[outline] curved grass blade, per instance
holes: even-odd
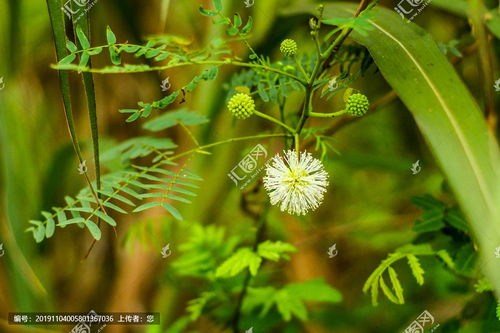
[[[50,18],[54,38],[57,60],[60,61],[68,55],[66,47],[66,31],[64,23],[64,14],[61,8],[62,6],[61,2],[57,0],[46,0]],[[74,124],[71,101],[69,81],[69,73],[66,71],[58,71],[59,75],[61,93],[62,94],[66,120],[73,147],[78,157],[80,164],[83,160]]]
[[[89,72],[83,72],[82,77],[86,96],[93,146],[94,163],[96,182],[96,192],[97,200],[101,200],[102,196],[100,192],[101,188],[101,179],[100,162],[99,145],[98,124],[96,108],[96,101],[93,74]],[[91,44],[90,31],[90,22],[88,14],[88,11],[84,11],[79,20],[75,22],[73,20],[73,29],[76,33],[79,44],[82,48],[89,48]],[[101,236],[100,228],[101,222],[100,217],[113,226],[117,224],[113,219],[106,214],[104,208],[100,203],[103,214],[97,214],[97,220],[98,222],[96,228],[91,228],[92,224],[91,221],[89,229],[94,237],[94,241],[88,251],[86,257],[89,255],[97,240],[100,240]],[[90,69],[92,66],[91,58],[85,53],[81,53],[81,64],[83,60]],[[98,234],[95,229],[99,230]]]
[[[88,111],[89,115],[93,145],[93,149],[95,169],[96,185],[98,192],[101,188],[101,179],[100,162],[99,145],[98,124],[96,108],[96,101],[93,74],[89,72],[82,73],[82,77],[86,95]],[[80,18],[74,25],[74,31],[76,31],[79,43],[83,48],[82,42],[88,43],[90,47],[91,40],[90,35],[90,25],[87,11],[85,11]],[[92,66],[91,59],[89,57],[87,65],[90,69]],[[102,197],[98,194],[99,199]]]

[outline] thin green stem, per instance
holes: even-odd
[[[318,33],[316,33],[313,35],[314,43],[315,41],[316,50],[318,57],[318,59],[320,59],[324,56],[323,55],[321,51],[320,41],[319,40]]]
[[[328,33],[323,39],[324,42],[326,43],[331,39],[334,34],[341,30],[341,29],[342,28],[338,27]]]
[[[326,61],[330,56],[333,51],[349,34],[352,30],[351,28],[344,28],[344,29],[338,36],[333,43],[329,46],[324,55],[322,59],[322,61]]]
[[[303,108],[299,122],[295,131],[298,134],[300,134],[307,119],[309,111],[310,105],[312,102],[312,86],[306,88],[306,96],[305,96]]]
[[[290,135],[281,133],[279,134],[263,134],[251,136],[240,137],[228,139],[209,144],[198,147],[170,157],[168,160],[172,161],[187,155],[201,151],[205,149],[229,143],[240,141],[259,139],[278,137],[287,137]]]
[[[283,98],[283,99],[279,101],[279,106],[280,118],[281,122],[285,123],[285,113],[284,109],[285,105],[285,98]]]
[[[159,66],[143,68],[123,68],[123,71],[116,71],[116,67],[102,68],[99,69],[86,67],[70,64],[59,64],[51,65],[51,68],[62,70],[77,70],[81,72],[88,72],[102,74],[136,73],[154,71],[160,71],[168,69],[191,65],[232,65],[260,69],[264,70],[285,76],[295,80],[304,85],[307,83],[306,80],[294,75],[269,66],[252,63],[247,63],[229,60],[213,60],[195,61],[191,60],[185,62],[172,64],[163,66]],[[76,51],[73,53],[76,54],[85,51],[114,46],[139,46],[144,48],[143,46],[131,44],[115,44],[113,45],[109,44]]]
[[[193,142],[194,142],[196,146],[199,146],[199,142],[198,141],[193,134],[185,124],[181,121],[179,121],[179,124],[185,131],[189,136]]]
[[[250,51],[256,58],[259,62],[262,62],[259,56],[258,55],[251,46],[248,42],[247,40],[243,40],[245,45],[247,46]]]
[[[258,111],[255,111],[255,115],[270,121],[274,123],[279,125],[287,130],[292,134],[295,134],[295,130],[277,119],[273,117]]]
[[[296,64],[299,69],[304,76],[304,79],[307,80],[308,78],[308,76],[300,61],[299,60],[295,54],[293,57]]]
[[[280,87],[280,85],[274,85],[262,89],[262,91],[271,91],[274,87],[275,89]],[[259,93],[259,91],[257,90],[255,91],[254,91],[249,94],[250,96],[254,95],[258,95]],[[282,85],[288,86],[286,85],[291,85],[291,82],[289,81],[281,84],[284,84]]]
[[[343,110],[339,111],[331,113],[323,113],[313,112],[309,112],[309,116],[314,117],[327,118],[331,118],[342,115],[348,112],[346,111],[348,110]]]
[[[324,55],[324,60],[322,64],[323,69],[326,69],[333,58],[340,48],[340,47],[353,29],[349,27],[344,27],[341,33],[331,46],[327,50]],[[370,1],[372,0],[361,0],[359,5],[356,11],[353,16],[358,17],[364,10],[373,8],[377,4],[378,0]]]
[[[300,143],[300,139],[299,134],[295,134],[294,137],[295,144],[295,148],[297,156],[298,157],[299,157]]]

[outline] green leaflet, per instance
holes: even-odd
[[[100,240],[101,236],[101,231],[99,228],[94,222],[90,221],[86,221],[85,224],[86,226],[89,230],[91,234],[94,238],[96,240]]]
[[[76,52],[78,49],[76,45],[71,41],[67,41],[66,44],[66,48],[71,52]]]
[[[319,278],[297,283],[288,284],[286,288],[290,293],[303,300],[308,301],[322,302],[337,303],[342,301],[342,295],[339,291],[327,284],[323,278]]]
[[[380,287],[383,292],[388,299],[392,302],[396,304],[402,304],[405,302],[401,303],[400,303],[399,299],[395,296],[385,282],[384,278],[381,275],[378,281],[379,281]]]
[[[204,9],[203,6],[200,6],[199,9],[199,11],[202,15],[207,16],[217,16],[217,12],[216,11],[208,10]]]
[[[455,228],[464,232],[469,232],[469,227],[467,223],[462,216],[460,212],[453,208],[449,209],[448,209],[444,218],[444,221],[448,224]]]
[[[194,321],[198,319],[202,313],[203,309],[208,302],[212,299],[215,298],[216,294],[212,292],[203,292],[200,297],[197,298],[190,301],[189,301],[188,305],[186,309],[187,312],[190,313],[190,318],[193,322]]]
[[[278,241],[274,242],[269,240],[258,245],[256,253],[251,248],[245,247],[240,249],[217,268],[216,273],[216,277],[220,277],[225,278],[234,276],[241,272],[248,267],[252,275],[255,276],[263,259],[266,259],[274,261],[278,261],[280,258],[289,259],[289,258],[286,252],[296,252],[297,250],[295,247],[288,243]]]
[[[169,212],[172,216],[178,220],[183,220],[183,218],[179,211],[173,206],[165,202],[161,204],[162,207]],[[186,200],[189,204],[191,202],[187,200]]]
[[[240,249],[234,254],[225,261],[217,268],[215,276],[219,278],[226,278],[234,276],[241,272],[248,267],[250,273],[254,276],[256,275],[262,261],[262,258],[249,248],[245,247]]]
[[[115,44],[117,40],[115,35],[109,26],[107,26],[106,31],[106,37],[108,44]]]
[[[423,274],[424,276],[424,271],[422,268],[418,259],[415,255],[408,255],[407,257],[408,263],[416,280],[419,285],[423,285],[424,283],[424,279]]]
[[[185,97],[186,92],[190,92],[196,88],[198,84],[202,81],[214,80],[218,73],[218,67],[213,67],[194,77],[186,86],[181,89],[171,93],[160,100],[151,103],[137,102],[141,109],[123,109],[118,112],[123,113],[132,113],[127,119],[126,122],[132,122],[136,120],[140,117],[145,118],[149,117],[153,109],[164,109],[173,103],[182,92]],[[182,113],[179,109],[179,116],[190,119],[187,121],[193,125],[199,123],[200,119],[195,121],[192,117],[188,117],[184,110]],[[158,120],[158,122],[162,122],[162,120]]]
[[[102,154],[102,161],[109,161],[115,159],[120,158],[122,163],[128,165],[130,160],[140,157],[144,157],[149,155],[155,151],[169,150],[178,147],[169,139],[164,139],[149,137],[136,137],[125,141],[115,146]]]
[[[177,273],[182,276],[188,276],[201,277],[206,276],[217,269],[217,263],[221,262],[233,253],[234,249],[239,242],[239,236],[226,237],[224,228],[213,225],[203,226],[196,224],[189,223],[184,226],[188,238],[186,242],[180,246],[181,255],[174,261],[173,266]]]
[[[116,226],[117,224],[115,220],[110,216],[105,214],[101,211],[100,210],[96,210],[94,213],[94,215],[95,215],[103,220],[107,223],[112,226]]]
[[[289,260],[289,258],[286,252],[297,252],[297,249],[291,244],[280,241],[273,242],[268,240],[258,245],[257,254],[263,258],[274,261],[278,261],[281,257],[282,258]]]
[[[426,232],[439,230],[445,227],[445,223],[443,221],[444,216],[444,211],[442,208],[439,208],[424,212],[422,215],[422,220],[415,223],[413,230],[416,232]]]
[[[40,243],[45,237],[45,226],[41,225],[34,231],[34,237],[37,243]]]
[[[449,207],[442,202],[427,194],[423,196],[416,196],[411,198],[412,203],[425,211],[422,215],[421,220],[417,221],[413,229],[416,232],[427,232],[438,231],[448,226],[469,234],[470,229],[467,223],[458,209],[454,207]]]
[[[217,67],[213,67],[209,70],[205,71],[201,74],[197,76],[194,77],[189,84],[184,87],[184,89],[188,92],[190,92],[195,89],[199,82],[202,81],[206,81],[215,79],[218,73],[218,69]]]
[[[487,279],[483,278],[481,280],[480,278],[474,286],[474,288],[477,293],[481,293],[487,291],[492,291],[493,289],[492,285],[491,284]]]
[[[55,222],[52,216],[49,212],[42,212],[42,214],[46,219],[47,222],[45,228],[45,237],[48,238],[52,237],[53,233],[54,235],[55,226]]]
[[[146,129],[154,132],[163,130],[171,127],[181,123],[185,125],[198,125],[203,124],[208,122],[209,119],[197,112],[189,111],[186,108],[174,111],[170,111],[147,122],[142,127]]]
[[[445,205],[440,201],[436,199],[432,196],[428,194],[421,196],[415,196],[411,198],[411,202],[415,205],[423,210],[444,209]]]
[[[100,159],[99,144],[98,123],[96,105],[96,101],[93,74],[85,71],[82,76],[86,97],[92,137],[94,162],[96,181],[96,187],[98,191],[101,187],[101,180]],[[78,40],[82,48],[90,48],[90,38],[86,38],[90,35],[90,25],[88,16],[88,12],[84,11],[83,15],[74,25]],[[91,68],[92,66],[89,53],[83,52],[80,56],[80,61],[79,65]]]
[[[79,42],[82,49],[85,49],[90,48],[90,43],[88,39],[82,29],[81,25],[78,25],[77,23],[76,30],[76,34]]]
[[[218,11],[221,11],[223,7],[222,6],[222,0],[212,0],[214,8]]]
[[[240,35],[244,35],[250,33],[253,27],[253,19],[250,15],[246,24],[240,31]]]
[[[472,244],[466,244],[459,250],[454,261],[456,269],[461,273],[467,276],[472,276],[474,272],[478,256],[474,249]]]
[[[250,312],[256,308],[262,307],[261,308],[260,316],[263,316],[267,314],[274,304],[274,296],[278,290],[273,287],[258,287],[260,288],[249,287],[248,290],[247,296],[245,299],[242,307],[244,312]]]
[[[285,321],[290,321],[292,317],[296,317],[302,320],[307,320],[308,316],[308,312],[304,302],[309,301],[335,304],[342,300],[342,296],[337,290],[326,283],[322,278],[319,278],[296,283],[289,284],[279,290],[272,287],[249,288],[248,293],[243,304],[243,308],[244,312],[249,312],[257,308],[261,308],[260,316],[265,316],[271,309],[273,305]]]
[[[284,288],[276,293],[274,297],[276,306],[283,319],[286,321],[290,321],[293,315],[305,322],[308,318],[307,310],[303,302],[294,295]]]
[[[378,304],[378,300],[379,284],[377,283],[372,283],[372,284],[370,287],[371,301],[373,306],[377,306]]]
[[[368,36],[369,32],[374,29],[369,23],[368,20],[370,17],[370,12],[364,12],[357,17],[339,18],[331,18],[320,21],[325,24],[330,25],[346,27],[352,28],[360,34],[364,36]]]
[[[403,289],[397,276],[396,272],[392,267],[388,267],[389,276],[399,304],[404,304]]]
[[[234,25],[237,29],[238,28],[242,25],[242,21],[241,17],[237,12],[234,16],[233,23],[234,21]]]

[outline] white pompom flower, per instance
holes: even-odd
[[[266,175],[264,178],[264,187],[268,192],[270,199],[272,205],[280,204],[280,209],[294,215],[303,215],[319,207],[323,200],[328,184],[328,174],[320,160],[316,159],[309,153],[305,151],[298,154],[293,150],[288,150],[283,157],[277,154],[268,164],[266,168]]]

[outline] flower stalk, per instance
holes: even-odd
[[[294,134],[296,133],[295,129],[292,128],[284,123],[273,117],[258,111],[254,111],[255,115],[270,121],[284,128],[293,135]]]
[[[330,118],[336,117],[347,113],[347,110],[342,110],[340,111],[339,111],[331,113],[327,113],[311,112],[309,114],[310,117]]]

